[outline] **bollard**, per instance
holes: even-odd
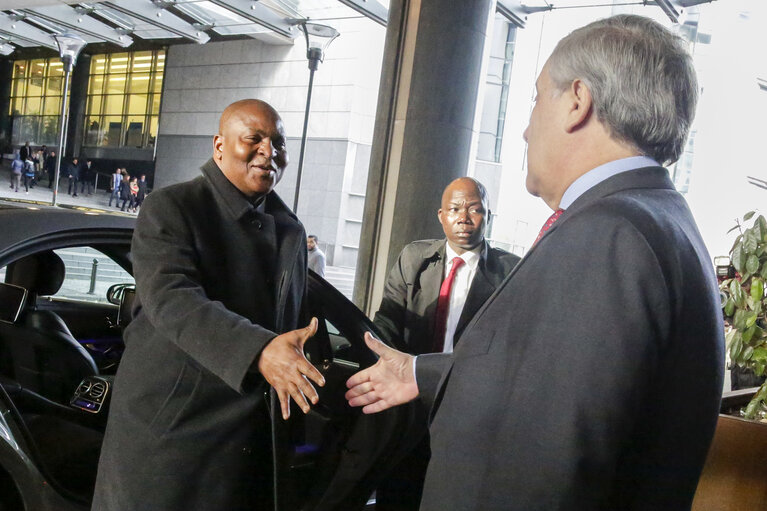
[[[86,293],[90,294],[94,294],[98,264],[98,260],[94,258],[93,260],[92,267],[90,282],[90,286],[88,292]]]

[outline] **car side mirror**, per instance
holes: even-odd
[[[114,284],[109,287],[106,294],[107,301],[112,304],[120,306],[126,289],[134,289],[136,285],[129,283],[117,283],[119,284]]]

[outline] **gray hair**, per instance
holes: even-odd
[[[691,58],[681,38],[651,19],[633,15],[619,15],[594,22],[574,31],[559,42],[549,60],[549,72],[554,85],[561,92],[567,89],[575,78],[583,80],[591,94],[595,114],[608,130],[612,137],[633,146],[641,153],[654,159],[663,165],[675,162],[681,155],[694,117],[698,94],[697,80]]]

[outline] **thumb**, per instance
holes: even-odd
[[[300,330],[300,341],[302,345],[310,338],[316,334],[318,327],[318,321],[316,317],[312,317],[308,326]]]
[[[368,347],[375,353],[380,357],[385,358],[389,355],[392,349],[379,340],[374,337],[370,332],[365,332],[364,337],[365,342]]]

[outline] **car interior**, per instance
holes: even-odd
[[[0,284],[0,398],[8,400],[28,451],[46,480],[62,495],[87,507],[91,501],[102,439],[107,420],[111,385],[123,349],[122,332],[130,320],[135,288],[132,282],[112,285],[99,302],[67,299],[58,293],[67,272],[59,250],[44,249],[11,262],[4,269],[6,281]],[[385,440],[395,441],[402,424],[398,418],[403,411],[366,416],[348,406],[343,398],[345,381],[354,372],[376,361],[361,341],[363,333],[371,328],[370,322],[326,281],[309,279],[309,313],[319,319],[319,332],[306,346],[307,356],[325,375],[327,384],[320,392],[320,403],[306,416],[295,408],[290,421],[275,420],[278,496],[282,509],[332,509],[361,508],[370,496],[376,476],[375,465],[392,453]],[[127,270],[130,266],[127,246],[95,247]]]
[[[100,449],[107,417],[109,389],[123,347],[121,332],[125,325],[125,313],[120,323],[119,309],[125,310],[129,305],[53,300],[65,279],[65,264],[53,250],[44,250],[18,259],[5,267],[5,282],[0,284],[0,306],[3,310],[0,314],[0,384],[8,399],[30,453],[46,479],[63,495],[86,505],[91,499]],[[130,300],[131,293],[122,293],[121,297]]]

